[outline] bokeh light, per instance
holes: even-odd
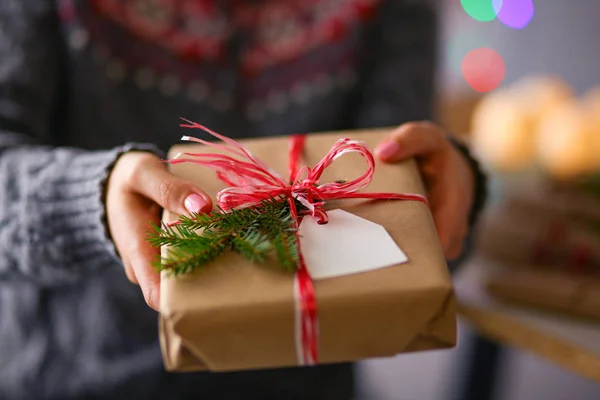
[[[480,47],[469,52],[464,58],[462,62],[462,73],[465,80],[474,90],[482,93],[489,92],[497,88],[504,79],[506,71],[506,66],[501,56],[495,50],[485,47]]]
[[[461,0],[461,4],[463,8],[468,15],[474,19],[478,21],[485,22],[493,21],[497,16],[497,10],[502,8],[503,1],[507,0]]]
[[[530,23],[534,15],[534,7],[533,0],[494,0],[494,8],[497,14],[498,20],[508,27],[515,29],[523,29]]]

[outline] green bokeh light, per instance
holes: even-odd
[[[474,19],[478,21],[485,22],[493,21],[497,16],[496,9],[499,9],[498,4],[493,4],[502,2],[491,0],[461,0],[461,4],[463,8],[468,15]]]

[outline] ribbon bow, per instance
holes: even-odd
[[[288,200],[292,216],[298,228],[301,215],[307,212],[297,210],[296,201],[304,206],[310,215],[318,219],[318,223],[323,224],[328,222],[327,212],[323,208],[327,200],[340,199],[365,199],[408,200],[419,201],[427,204],[425,197],[417,194],[375,193],[357,193],[360,189],[365,187],[372,181],[375,165],[374,157],[363,142],[346,138],[338,140],[324,157],[312,168],[305,166],[298,168],[305,140],[305,135],[295,135],[290,137],[288,173],[290,178],[287,182],[275,171],[236,141],[211,130],[199,124],[184,119],[185,123],[180,126],[186,128],[201,129],[224,143],[212,142],[184,135],[182,140],[200,143],[222,151],[225,154],[191,153],[180,153],[168,162],[172,164],[190,162],[215,170],[218,178],[229,186],[217,194],[218,205],[224,210],[248,207],[260,204],[262,200],[284,196]],[[302,256],[299,237],[297,236],[300,259],[294,281],[294,291],[296,310],[295,339],[298,362],[302,365],[315,365],[318,361],[318,329],[317,306],[313,283]],[[349,153],[358,153],[367,163],[367,170],[358,178],[348,181],[339,181],[321,184],[319,180],[327,167],[340,157]]]

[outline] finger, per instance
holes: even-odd
[[[158,259],[160,252],[146,243],[138,243],[137,255],[134,257],[133,266],[135,275],[148,306],[157,311],[159,311],[160,299],[160,273],[153,267],[152,263]]]
[[[467,224],[468,223],[464,222],[461,229],[456,234],[452,236],[452,241],[447,250],[445,256],[447,260],[452,261],[458,259],[461,255],[463,251],[464,246],[464,242],[467,234]]]
[[[442,131],[435,124],[427,122],[410,122],[402,125],[392,132],[375,150],[376,155],[383,161],[388,162],[393,162],[412,157],[426,156],[432,153],[442,150],[448,145]]]
[[[464,197],[461,192],[452,182],[447,174],[430,187],[430,195],[433,217],[440,241],[446,258],[452,259],[456,257],[457,247],[460,243],[459,252],[462,247],[462,237],[464,236],[466,220]]]
[[[133,174],[131,185],[132,189],[157,203],[163,208],[177,214],[208,212],[212,209],[212,201],[208,195],[191,183],[175,176],[167,171],[162,164],[155,162],[146,162],[136,168],[137,173]]]
[[[134,284],[139,285],[139,283],[136,277],[130,262],[123,260],[124,268],[127,277],[130,282]]]
[[[148,305],[152,308],[158,311],[160,296],[160,274],[152,264],[160,259],[160,249],[154,247],[146,240],[151,229],[151,222],[159,224],[160,219],[156,207],[150,206],[143,199],[134,197],[129,200],[128,215],[128,238],[124,250],[126,259],[130,261],[131,269]]]
[[[129,219],[130,215],[127,209],[125,208],[128,203],[127,197],[132,195],[122,191],[112,191],[107,199],[107,207],[109,211],[107,217],[112,238],[119,256],[121,259],[125,273],[129,281],[134,284],[138,284],[137,280],[130,261],[127,255],[130,253],[126,246],[129,241],[128,239],[130,234],[129,229]],[[124,216],[124,218],[115,218],[115,215]]]
[[[148,305],[154,309],[158,310],[159,300],[160,276],[153,266],[153,262],[159,260],[159,249],[152,247],[146,240],[151,229],[151,222],[158,224],[160,220],[159,208],[153,203],[141,196],[130,194],[119,196],[117,204],[118,208],[112,212],[123,217],[113,219],[112,228],[113,238],[124,264],[125,272],[132,283],[139,284]]]

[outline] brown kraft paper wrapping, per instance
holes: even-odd
[[[364,273],[315,281],[319,327],[319,363],[334,363],[389,356],[404,352],[453,347],[456,342],[456,312],[452,284],[430,212],[425,204],[413,201],[370,201],[344,200],[329,208],[339,208],[384,226],[408,257],[409,263]],[[282,272],[275,266],[252,264],[231,252],[195,273],[175,278],[162,274],[160,309],[160,334],[165,368],[170,371],[194,371],[199,370],[226,371],[298,366],[295,350],[294,323],[293,274]],[[408,161],[394,165],[377,164],[373,181],[364,191],[373,192],[425,193],[415,162]],[[372,149],[386,135],[384,130],[308,135],[301,165],[313,166],[326,154],[338,138],[345,137],[363,141]],[[288,137],[242,140],[248,149],[287,179],[288,151]],[[211,170],[192,164],[180,164],[171,167],[173,173],[196,183],[214,198],[217,192],[225,187]],[[358,176],[366,170],[366,163],[358,157],[344,155],[325,171],[321,183]],[[181,151],[212,152],[217,150],[199,145],[185,145],[172,148],[171,156]],[[166,213],[165,220],[173,221],[178,217]],[[190,131],[190,135],[200,135],[200,131]]]
[[[514,266],[528,267],[534,265],[547,269],[561,269],[576,272],[588,272],[600,271],[600,199],[585,194],[575,189],[555,189],[542,182],[533,181],[530,186],[520,186],[508,192],[504,201],[494,209],[485,214],[479,231],[477,248],[486,257]]]
[[[501,300],[526,306],[569,315],[575,317],[590,319],[600,321],[600,278],[587,276],[579,276],[561,272],[535,269],[507,268],[507,270],[497,274],[489,279],[487,286],[490,293]]]

